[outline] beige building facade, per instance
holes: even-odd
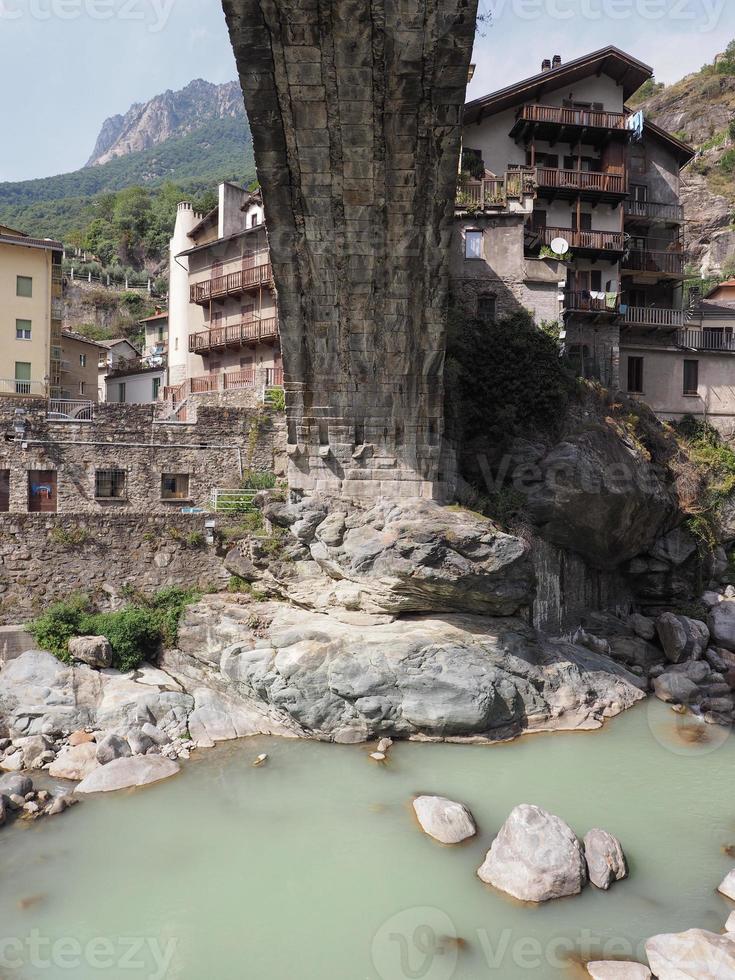
[[[61,266],[62,244],[51,240],[31,238],[23,233],[0,225],[0,367],[0,394],[27,396],[58,395],[61,364],[61,306],[62,284]]]

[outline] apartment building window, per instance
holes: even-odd
[[[643,393],[643,357],[637,356],[628,356],[628,368],[627,389],[629,393]]]
[[[33,282],[32,277],[18,275],[16,278],[16,294],[18,297],[31,298],[33,294]]]
[[[251,227],[257,227],[260,223],[260,218],[258,212],[254,212],[251,217]]]
[[[189,499],[189,474],[171,474],[163,473],[161,479],[161,500],[184,500]]]
[[[79,394],[80,396],[84,396],[86,387],[86,383],[84,381],[80,381],[79,384]]]
[[[126,495],[126,480],[127,474],[125,470],[115,469],[108,469],[104,470],[96,470],[95,475],[95,499],[123,499]]]
[[[465,259],[482,259],[483,243],[483,233],[478,230],[472,230],[468,229],[465,233]]]
[[[23,319],[16,319],[16,340],[31,340],[32,321]]]
[[[699,362],[696,360],[684,360],[683,365],[683,395],[688,396],[697,395],[699,384]]]
[[[477,304],[477,317],[484,322],[492,322],[496,319],[497,307],[497,297],[493,294],[485,294],[478,296]]]
[[[16,394],[31,394],[31,362],[15,362],[15,390]]]
[[[79,357],[79,361],[80,367],[85,368],[87,365],[87,355],[85,354],[80,354]]]
[[[572,230],[576,232],[580,232],[592,231],[592,213],[580,213],[579,216],[575,210],[572,215]]]

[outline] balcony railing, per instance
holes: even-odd
[[[623,253],[625,248],[623,232],[591,231],[575,231],[569,228],[557,228],[546,226],[544,227],[534,227],[532,230],[545,245],[550,245],[556,239],[563,238],[568,242],[572,250],[589,251],[605,251]]]
[[[683,348],[706,351],[722,351],[735,352],[735,337],[732,333],[721,330],[703,330],[690,329],[677,331],[676,344]]]
[[[241,293],[249,289],[258,287],[270,282],[273,276],[271,263],[265,263],[224,275],[220,275],[190,286],[190,302],[197,303],[206,303],[213,299]]]
[[[545,167],[541,167],[536,170],[538,186],[562,191],[566,190],[622,195],[627,194],[627,177],[623,174],[570,170]]]
[[[458,208],[467,207],[483,210],[507,207],[509,200],[521,200],[524,196],[535,195],[535,171],[530,167],[506,172],[505,178],[484,178],[480,180],[463,179],[460,184],[457,200]]]
[[[654,251],[633,249],[623,260],[624,270],[682,277],[685,269],[685,255],[683,251]]]
[[[9,379],[0,379],[0,395],[35,397],[45,397],[46,393],[46,385],[41,381]]]
[[[519,110],[517,118],[520,122],[553,124],[565,127],[590,128],[610,130],[627,130],[627,123],[625,114],[597,110],[527,104]]]
[[[620,313],[620,296],[617,292],[603,295],[585,289],[584,291],[566,291],[564,303],[567,312],[576,312],[615,315]]]
[[[682,204],[630,200],[625,202],[624,207],[626,216],[641,219],[667,221],[675,223],[682,223],[684,219],[684,209]]]
[[[253,319],[245,320],[235,324],[216,327],[206,331],[191,334],[189,338],[189,352],[197,352],[231,346],[235,347],[248,343],[275,339],[278,335],[278,320],[276,316],[263,319]]]
[[[109,367],[107,377],[113,378],[121,376],[165,369],[167,365],[167,357],[164,355],[152,355],[148,356],[117,360]]]
[[[686,315],[684,311],[664,308],[642,307],[635,307],[629,306],[623,319],[626,325],[657,328],[683,328],[686,321]]]

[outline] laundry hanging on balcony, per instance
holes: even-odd
[[[629,117],[627,121],[627,127],[632,133],[634,141],[639,141],[643,138],[645,121],[643,110],[640,110]]]

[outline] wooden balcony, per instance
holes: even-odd
[[[522,168],[518,170],[508,171],[503,178],[485,178],[481,180],[463,179],[460,184],[456,204],[457,209],[486,210],[490,211],[507,209],[510,200],[522,201],[523,197],[535,195],[535,171],[531,168]]]
[[[235,324],[219,326],[206,331],[191,334],[189,338],[189,351],[202,354],[220,349],[241,347],[253,343],[274,341],[278,336],[278,318],[274,316],[263,319],[247,319]]]
[[[564,300],[565,312],[569,314],[576,314],[591,315],[595,318],[613,318],[620,315],[620,295],[616,293],[602,295],[588,290],[582,291],[566,291]]]
[[[727,332],[723,329],[711,330],[684,329],[677,332],[676,339],[677,346],[690,350],[707,351],[735,352],[735,337],[731,332]]]
[[[271,283],[273,275],[270,262],[242,269],[232,273],[217,276],[190,286],[190,302],[205,305],[216,299],[224,299],[230,296],[235,296]]]
[[[544,197],[576,198],[578,195],[591,200],[616,202],[622,199],[628,194],[627,176],[623,173],[612,173],[570,170],[556,168],[540,167],[536,171],[536,180],[539,191]]]
[[[686,322],[686,315],[684,311],[664,308],[644,307],[637,307],[629,306],[624,315],[624,325],[655,329],[664,329],[669,328],[682,329]]]
[[[627,124],[627,118],[624,114],[588,109],[582,109],[532,104],[527,104],[519,109],[510,136],[519,142],[533,136],[553,142],[583,141],[589,143],[603,142],[613,134],[628,139],[630,134]]]
[[[575,231],[569,228],[546,227],[533,227],[528,234],[533,237],[537,246],[542,245],[550,246],[555,239],[562,238],[568,242],[573,252],[596,255],[603,254],[615,260],[625,252],[625,235],[621,232],[595,231]],[[528,247],[534,248],[533,243]]]
[[[684,220],[684,206],[680,204],[649,201],[643,201],[627,200],[624,205],[625,217],[632,223],[650,223],[659,222],[675,224],[681,224]]]
[[[671,277],[676,278],[684,278],[686,256],[682,250],[670,251],[642,250],[633,249],[625,257],[623,261],[623,269],[627,271],[650,275],[659,278]]]

